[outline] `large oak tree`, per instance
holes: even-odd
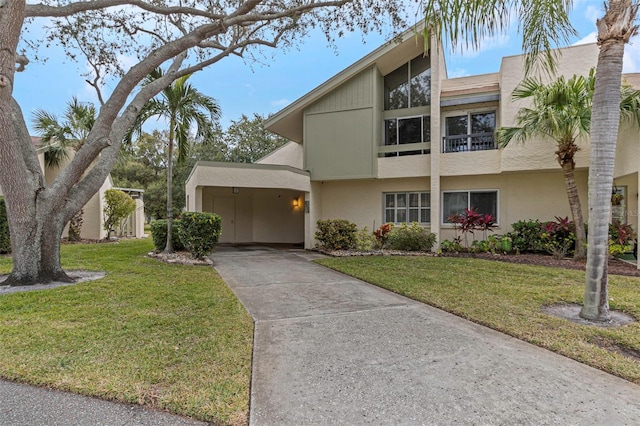
[[[65,225],[99,189],[116,161],[123,137],[146,102],[177,79],[212,65],[230,55],[246,56],[262,48],[286,48],[314,28],[321,28],[329,39],[354,30],[378,31],[386,25],[392,28],[403,28],[402,16],[406,2],[399,0],[220,0],[215,2],[202,0],[96,0],[90,1],[48,0],[35,4],[20,0],[0,0],[0,184],[6,200],[12,243],[13,270],[4,284],[21,285],[69,279],[60,266],[60,236]],[[46,49],[36,54],[44,57],[49,43],[61,44],[72,58],[84,57],[93,71],[87,81],[97,90],[100,107],[91,131],[71,162],[50,185],[46,184],[19,105],[12,97],[15,78],[28,78],[28,72],[15,74],[25,69],[30,55],[36,55],[35,49]],[[26,28],[30,21],[34,25],[45,25],[43,39],[27,39]],[[142,80],[161,65],[168,71],[162,77],[142,87]],[[121,57],[137,57],[137,63],[128,69],[121,67]],[[113,78],[110,93],[103,91],[105,78]]]

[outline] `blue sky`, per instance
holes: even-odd
[[[237,120],[243,114],[249,115],[274,113],[308,92],[385,42],[385,35],[371,34],[364,39],[361,34],[352,34],[337,41],[335,48],[329,46],[321,33],[312,33],[295,48],[285,51],[265,51],[263,63],[251,63],[235,57],[226,58],[191,78],[192,83],[202,92],[217,99],[222,109],[222,123],[225,128],[231,120]],[[96,95],[79,74],[86,69],[85,65],[72,62],[65,57],[61,50],[49,50],[47,54],[49,58],[46,63],[31,62],[25,72],[17,74],[14,95],[22,107],[25,118],[29,121],[34,110],[41,108],[56,114],[62,114],[67,101],[76,96],[82,101],[96,102]],[[447,68],[450,77],[479,74],[498,71],[501,57],[520,53],[521,37],[514,30],[507,35],[485,40],[479,52],[447,53]],[[602,0],[574,0],[574,11],[570,19],[580,34],[571,43],[595,41],[595,21],[602,13]],[[627,48],[624,65],[624,72],[640,72],[640,39],[636,36]]]

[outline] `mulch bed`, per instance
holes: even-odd
[[[439,256],[454,257],[458,257],[477,258],[498,261],[553,267],[569,269],[586,270],[586,261],[578,261],[571,259],[557,259],[552,256],[543,254],[533,254],[529,253],[523,254],[506,254],[478,253],[444,253]],[[608,274],[640,277],[640,272],[634,264],[610,257],[608,268]]]

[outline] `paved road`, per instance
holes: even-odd
[[[640,387],[569,359],[309,262],[309,253],[279,251],[263,247],[222,247],[214,256],[214,266],[247,308],[255,320],[255,337],[250,419],[251,425],[372,424],[415,425],[512,425],[516,424],[605,425],[638,425],[640,421]]]
[[[73,394],[4,381],[0,381],[0,426],[7,426],[115,426],[198,426],[207,424],[162,412],[146,409],[140,406],[114,403]]]

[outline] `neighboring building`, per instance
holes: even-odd
[[[345,219],[372,230],[387,222],[416,221],[438,235],[440,240],[453,238],[455,232],[446,219],[449,215],[468,206],[497,217],[497,233],[507,233],[515,221],[527,219],[553,220],[555,216],[571,217],[562,172],[555,158],[555,141],[533,140],[498,150],[494,138],[495,127],[513,125],[518,108],[526,104],[509,99],[513,90],[523,78],[523,55],[504,57],[498,73],[448,79],[442,49],[431,49],[428,56],[423,56],[423,42],[415,32],[408,31],[401,42],[384,45],[294,102],[267,121],[266,128],[292,141],[252,165],[200,162],[195,166],[186,184],[187,209],[191,211],[213,211],[223,216],[222,242],[270,242],[303,243],[307,249],[315,246],[314,235],[318,219]],[[626,127],[620,131],[615,174],[616,189],[625,194],[625,202],[614,210],[618,217],[637,226],[640,137],[639,129]],[[598,47],[593,44],[564,48],[557,67],[559,75],[587,74],[597,63]],[[587,213],[587,180],[590,145],[584,140],[576,157],[576,177],[586,219]],[[640,84],[640,75],[628,75],[628,82]]]
[[[120,189],[132,196],[136,202],[136,210],[124,223],[122,236],[140,238],[144,236],[144,213],[143,190],[139,189],[118,188],[114,188],[113,183],[109,175],[98,192],[92,196],[92,197],[83,208],[83,222],[81,230],[81,239],[96,240],[105,238],[107,234],[104,228],[104,194],[109,189]],[[40,146],[40,140],[36,137],[32,137],[32,141],[36,147],[39,161],[44,173],[44,177],[46,184],[51,184],[60,172],[64,165],[60,168],[45,168],[44,155],[45,148]],[[63,232],[63,237],[68,236],[68,225]],[[0,196],[2,195],[2,191],[0,187]],[[75,153],[71,152],[71,158]]]

